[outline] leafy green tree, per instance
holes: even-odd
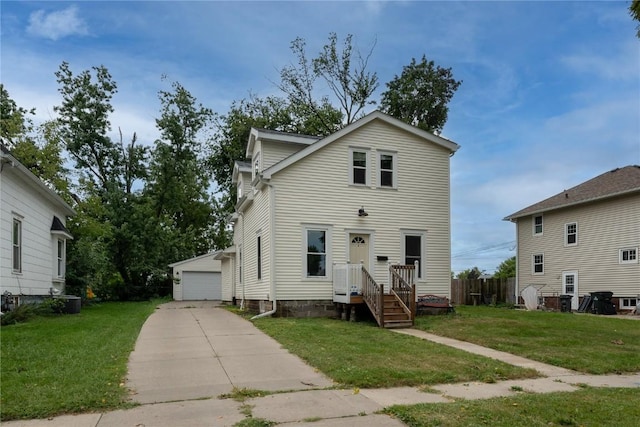
[[[634,20],[640,22],[640,0],[633,0],[630,5],[629,8],[629,12],[633,19]],[[639,39],[640,37],[640,24],[638,24],[637,28],[637,32],[636,34]]]
[[[187,243],[185,252],[167,262],[172,262],[206,252],[214,245],[210,239],[214,221],[212,201],[208,191],[211,184],[211,173],[207,163],[206,148],[210,143],[205,133],[210,126],[215,114],[210,110],[197,103],[196,99],[180,83],[174,83],[172,92],[161,91],[159,97],[162,105],[160,118],[156,120],[157,126],[161,133],[161,139],[156,140],[154,149],[151,157],[149,178],[145,191],[154,207],[155,214],[164,229],[179,232]]]
[[[424,55],[419,63],[413,57],[410,64],[404,67],[400,76],[396,76],[386,84],[387,90],[382,94],[381,103],[382,111],[396,118],[426,131],[437,133],[441,131],[448,119],[448,103],[462,82],[454,80],[451,68],[443,68],[437,65],[432,61],[428,61]]]
[[[477,279],[484,273],[476,266],[472,267],[474,268],[464,270],[459,273],[455,276],[459,279]]]
[[[378,78],[376,73],[367,71],[368,61],[372,53],[373,49],[364,57],[358,52],[353,50],[352,40],[353,36],[349,34],[345,39],[341,50],[338,46],[338,38],[336,33],[330,33],[328,43],[324,45],[318,56],[310,59],[307,57],[305,40],[299,37],[292,41],[290,48],[297,58],[297,65],[284,66],[280,71],[281,82],[278,86],[286,95],[290,104],[301,111],[302,115],[306,117],[315,116],[318,123],[322,125],[324,129],[323,135],[333,133],[341,127],[341,122],[337,128],[335,122],[326,118],[326,112],[333,110],[328,95],[317,97],[316,93],[317,87],[316,82],[319,78],[325,83],[340,106],[340,111],[346,124],[350,124],[361,116],[366,106],[376,103],[371,98],[378,86]]]
[[[21,138],[27,137],[33,128],[33,123],[30,116],[35,115],[35,109],[28,110],[19,106],[10,96],[4,85],[0,83],[0,136],[2,140],[8,142],[11,149],[15,142]]]
[[[509,258],[504,261],[498,266],[494,275],[495,278],[509,278],[516,277],[516,257],[514,256]]]

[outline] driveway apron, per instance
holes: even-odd
[[[243,388],[272,391],[301,390],[327,387],[333,385],[330,380],[282,348],[280,344],[260,331],[250,322],[220,307],[214,302],[173,302],[161,305],[145,322],[129,359],[128,368],[127,387],[132,390],[132,400],[139,403],[154,403],[209,398],[232,392],[234,388]]]

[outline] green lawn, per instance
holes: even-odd
[[[638,425],[640,418],[640,389],[598,388],[586,388],[575,392],[540,394],[523,393],[516,396],[472,401],[464,400],[453,403],[437,404],[400,405],[387,408],[385,412],[396,417],[411,427],[425,427],[429,426],[456,427],[477,426],[510,427],[522,426],[531,427],[567,426],[600,427],[634,427]]]
[[[127,361],[143,323],[159,304],[155,301],[139,303],[104,303],[82,308],[80,314],[37,317],[26,322],[0,328],[1,360],[0,419],[40,418],[66,413],[92,412],[125,407],[127,395],[123,382],[126,374]]]
[[[553,365],[593,374],[636,372],[640,371],[640,321],[602,316],[537,311],[533,312],[502,308],[461,306],[456,308],[457,314],[442,316],[422,316],[417,318],[416,328],[440,335],[474,343]]]
[[[471,381],[493,382],[506,379],[535,377],[538,373],[529,369],[524,369],[448,347],[378,328],[374,323],[360,322],[355,323],[329,319],[262,318],[255,321],[256,326],[272,336],[286,348],[340,384],[351,387],[381,387],[414,386]]]

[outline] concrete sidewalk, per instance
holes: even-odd
[[[358,427],[404,426],[399,420],[375,412],[394,404],[446,403],[461,399],[482,399],[500,396],[516,395],[518,390],[537,393],[578,390],[583,383],[597,387],[640,387],[640,374],[596,376],[586,375],[464,342],[446,338],[411,329],[395,331],[524,367],[537,369],[545,378],[513,380],[491,384],[476,382],[431,386],[437,393],[425,393],[414,387],[384,389],[335,390],[331,381],[282,348],[278,343],[257,329],[249,322],[209,302],[172,302],[159,307],[144,324],[129,362],[128,386],[132,391],[132,400],[142,404],[134,408],[103,413],[85,414],[55,417],[49,420],[35,420],[4,422],[3,427],[115,427],[231,426],[246,418],[242,411],[250,408],[252,416],[292,426],[329,427],[348,425]],[[242,403],[229,399],[219,399],[219,395],[233,391],[234,387],[273,391],[278,393],[249,399]]]

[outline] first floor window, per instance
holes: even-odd
[[[417,277],[421,279],[422,261],[422,235],[405,235],[405,265],[415,265],[416,260],[418,262],[418,266]]]
[[[308,229],[306,232],[307,247],[306,260],[306,277],[322,277],[326,276],[326,230]]]
[[[57,277],[64,277],[65,273],[65,240],[59,239],[57,241]]]
[[[543,274],[544,272],[544,258],[543,254],[536,254],[534,255],[533,256],[533,274]]]
[[[638,298],[621,298],[619,299],[620,303],[620,308],[625,309],[631,309],[636,308],[636,307],[640,301],[640,299]]]
[[[15,218],[13,219],[12,240],[12,271],[18,273],[22,272],[22,252],[21,254],[22,246],[21,244],[22,240],[22,223],[19,219]]]
[[[261,240],[261,236],[257,236],[257,278],[259,281],[262,277],[262,255]]]
[[[619,263],[621,264],[634,263],[638,263],[637,248],[626,248],[624,249],[620,249],[619,254]]]

